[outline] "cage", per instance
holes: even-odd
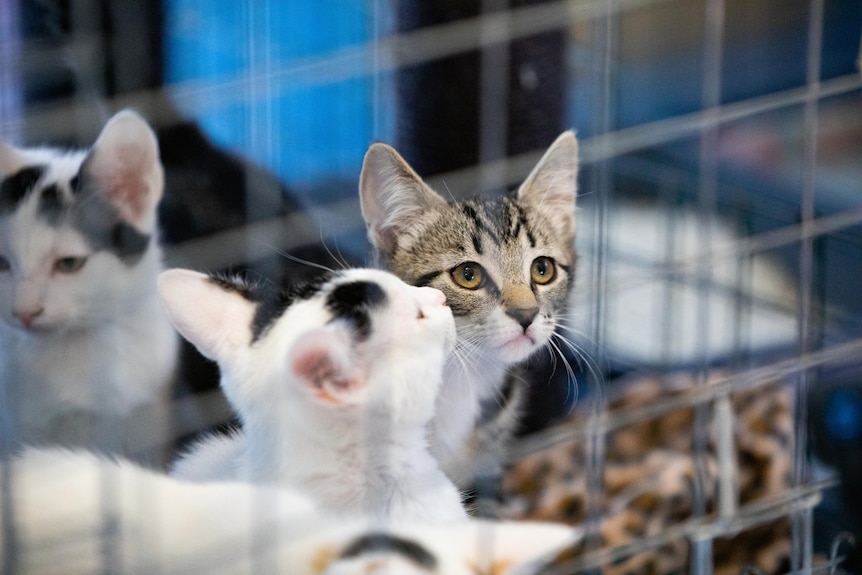
[[[502,518],[565,520],[585,530],[580,543],[546,572],[853,573],[862,569],[855,540],[862,532],[862,503],[854,487],[862,473],[862,326],[857,284],[862,276],[862,240],[860,64],[861,5],[853,1],[613,0],[292,2],[288,1],[36,2],[6,0],[0,6],[0,137],[14,145],[88,146],[112,112],[131,106],[156,129],[167,184],[160,215],[166,266],[247,272],[277,283],[298,280],[321,266],[365,265],[369,249],[356,191],[363,153],[374,140],[392,143],[431,186],[461,197],[478,191],[495,194],[518,185],[558,133],[575,128],[580,146],[576,245],[579,259],[569,315],[552,352],[542,357],[546,383],[532,387],[519,438],[509,451],[501,498],[484,511]],[[211,364],[185,348],[181,388],[172,401],[176,425],[161,442],[180,441],[231,417]],[[3,573],[16,573],[15,518],[3,513]],[[106,552],[104,572],[118,571],[113,554]],[[15,497],[7,477],[0,497]]]

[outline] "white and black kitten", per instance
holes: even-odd
[[[91,150],[65,151],[49,148],[18,149],[0,142],[0,380],[0,452],[8,452],[24,442],[82,445],[150,459],[154,449],[166,438],[166,402],[176,363],[178,339],[160,305],[156,291],[156,277],[162,269],[162,255],[156,239],[157,221],[156,209],[162,194],[163,176],[155,135],[145,121],[134,112],[124,111],[110,119]]]
[[[218,435],[203,439],[173,465],[173,476],[196,480],[237,480],[290,486],[310,495],[323,507],[335,512],[391,520],[453,521],[466,518],[459,493],[428,451],[426,428],[433,415],[444,364],[455,343],[455,325],[443,294],[435,289],[409,286],[391,274],[380,270],[350,269],[323,275],[315,281],[286,292],[184,270],[168,270],[159,278],[159,290],[176,328],[206,356],[219,363],[222,387],[242,423],[242,430],[230,436]]]
[[[291,575],[365,575],[369,574],[428,575],[527,575],[541,572],[553,556],[580,538],[579,530],[560,524],[536,522],[490,522],[464,519],[441,527],[416,521],[379,524],[362,517],[339,518],[320,510],[312,500],[290,489],[235,482],[198,483],[171,478],[122,461],[111,461],[89,453],[54,450],[29,450],[20,457],[0,465],[0,512],[4,525],[0,562],[8,572],[23,575],[80,575],[96,573],[186,575],[236,575],[267,573]]]

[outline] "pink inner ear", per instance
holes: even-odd
[[[127,216],[134,222],[140,221],[146,213],[149,207],[149,197],[150,193],[145,180],[145,174],[148,167],[142,159],[134,157],[135,150],[124,149],[117,152],[117,159],[118,165],[113,169],[108,182],[108,193],[112,203],[118,206],[122,206]]]
[[[348,400],[351,394],[359,388],[360,382],[351,369],[341,364],[324,345],[302,344],[298,345],[303,348],[296,353],[292,360],[292,368],[294,372],[301,381],[310,387],[313,394],[316,398],[326,403],[335,404],[343,404]]]
[[[120,210],[121,214],[126,221],[138,223],[143,219],[149,209],[152,202],[149,178],[152,159],[140,156],[141,150],[133,146],[121,146],[114,150],[98,152],[91,168],[93,176],[104,186],[110,202]]]

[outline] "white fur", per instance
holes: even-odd
[[[441,291],[411,287],[386,272],[362,269],[345,271],[314,297],[294,303],[253,345],[250,328],[256,305],[237,294],[211,282],[205,275],[183,270],[166,271],[159,280],[160,292],[178,330],[207,356],[218,361],[222,375],[222,387],[241,419],[243,431],[229,438],[214,437],[204,441],[173,466],[174,476],[192,479],[234,479],[294,486],[310,494],[322,505],[340,512],[363,513],[389,520],[412,519],[443,521],[465,518],[460,495],[429,453],[424,431],[431,417],[445,359],[455,341],[454,323]],[[364,279],[383,286],[388,303],[372,312],[375,324],[367,341],[354,342],[346,325],[333,319],[323,303],[332,286]],[[319,381],[309,380],[308,366],[319,363],[328,374]]]
[[[122,112],[109,121],[91,152],[62,152],[46,148],[18,150],[4,144],[0,148],[0,179],[28,165],[46,165],[45,180],[63,182],[63,193],[70,194],[67,184],[87,156],[100,166],[102,179],[110,181],[115,141],[121,139],[126,155],[135,154],[143,164],[133,166],[147,186],[130,225],[152,236],[151,245],[137,264],[129,266],[107,251],[93,251],[85,237],[67,225],[52,227],[36,215],[37,198],[29,197],[14,214],[0,216],[0,254],[10,262],[12,269],[0,275],[0,452],[24,442],[59,442],[88,445],[127,453],[144,454],[165,438],[167,387],[174,374],[179,340],[160,306],[154,282],[161,269],[161,252],[155,241],[156,206],[162,193],[162,174],[155,137],[144,121],[134,113]],[[51,267],[58,258],[89,256],[83,268],[75,274],[56,274]],[[80,424],[95,425],[96,437],[82,437]],[[27,327],[20,317],[40,308],[40,312]],[[111,200],[119,211],[128,201],[121,197]],[[134,425],[128,422],[134,412],[138,418]],[[125,172],[127,180],[135,175]]]
[[[11,528],[5,531],[0,553],[0,563],[22,575],[73,575],[106,572],[121,574],[221,574],[280,573],[296,575],[425,574],[474,575],[478,572],[505,575],[536,573],[544,560],[580,537],[578,531],[558,524],[464,521],[438,528],[418,523],[371,526],[362,518],[340,519],[324,513],[306,496],[286,489],[233,482],[195,483],[170,478],[124,462],[112,462],[88,453],[53,450],[32,450],[10,463],[0,465],[0,490],[9,497],[0,497],[0,515]],[[370,532],[391,534],[416,543],[433,555],[438,563],[436,570],[421,570],[394,553],[365,553],[354,559],[338,557],[356,538]]]

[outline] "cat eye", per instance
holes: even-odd
[[[10,272],[11,268],[11,264],[8,258],[0,256],[0,273]]]
[[[61,258],[55,261],[53,268],[56,273],[69,274],[75,273],[81,269],[85,264],[88,258],[84,257],[64,257],[66,258]]]
[[[478,263],[472,262],[466,262],[457,266],[450,272],[451,276],[455,283],[464,288],[472,290],[476,290],[484,286],[486,280],[484,270]]]
[[[547,284],[554,280],[556,275],[556,267],[554,262],[551,258],[545,257],[538,257],[532,262],[530,271],[532,280],[535,284],[542,285]]]

